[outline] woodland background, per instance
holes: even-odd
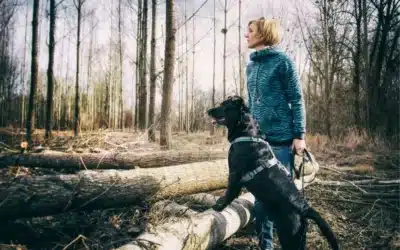
[[[349,132],[376,137],[397,144],[399,136],[400,56],[400,0],[282,1],[280,4],[275,1],[208,0],[202,1],[178,0],[165,2],[142,0],[97,1],[93,0],[0,0],[0,71],[0,127],[27,128],[27,140],[33,128],[46,129],[46,136],[50,136],[52,130],[73,130],[76,136],[81,131],[104,129],[149,130],[149,140],[155,140],[154,130],[160,130],[164,139],[159,142],[167,145],[172,131],[196,132],[211,129],[204,111],[228,95],[236,93],[246,97],[245,69],[249,54],[244,37],[248,20],[263,16],[281,19],[283,39],[281,45],[296,62],[303,87],[307,111],[307,129],[310,134],[323,134],[333,139]]]

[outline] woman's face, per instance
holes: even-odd
[[[262,39],[257,36],[257,28],[253,23],[248,26],[248,29],[245,35],[246,40],[247,38],[248,48],[253,49],[257,49],[263,47],[264,47],[263,44]]]

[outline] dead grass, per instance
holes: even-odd
[[[61,215],[14,221],[0,226],[0,249],[36,249],[109,249],[126,243],[149,225],[161,223],[168,219],[162,213],[150,212],[151,203],[144,202],[140,205],[115,209],[98,210],[91,212],[73,212]],[[339,237],[344,249],[400,249],[400,231],[398,222],[400,207],[399,200],[389,201],[378,199],[363,198],[354,189],[330,188],[310,185],[305,194],[312,205],[323,214]],[[331,166],[320,171],[319,178],[344,181],[349,180],[375,178],[399,178],[399,153],[390,149],[381,141],[369,139],[364,135],[360,136],[349,130],[348,135],[333,141],[322,135],[307,136],[307,144],[321,166]],[[36,140],[52,150],[67,152],[99,152],[104,150],[121,152],[134,151],[139,154],[162,150],[157,143],[148,143],[146,133],[121,132],[102,130],[102,131],[83,133],[75,139],[71,131],[59,133],[49,141],[43,141],[44,131],[35,130]],[[209,149],[227,150],[229,146],[226,139],[219,133],[211,137],[208,132],[192,134],[178,133],[173,135],[173,150],[188,149],[194,150]],[[216,249],[232,250],[237,249],[258,249],[254,231],[254,225],[249,225]],[[316,226],[310,222],[308,237],[308,249],[329,249]],[[0,140],[10,148],[17,149],[22,137],[16,129],[0,129]],[[9,168],[9,174],[13,176],[23,174],[34,174],[23,168]],[[277,238],[275,237],[276,249],[280,249]],[[6,147],[0,146],[0,152]]]

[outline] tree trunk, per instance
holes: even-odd
[[[32,131],[34,128],[34,119],[35,115],[34,110],[36,93],[37,89],[38,75],[38,61],[39,39],[38,24],[39,10],[40,0],[34,0],[33,4],[32,27],[32,37],[31,60],[31,68],[30,91],[28,108],[26,126],[26,139],[29,145],[31,145],[31,139]]]
[[[365,95],[365,99],[364,103],[365,111],[364,110],[365,118],[364,128],[368,128],[368,124],[370,124],[369,119],[369,112],[370,114],[369,108],[370,110],[368,95],[368,88],[369,84],[368,80],[370,72],[369,71],[369,61],[368,30],[368,17],[367,0],[362,0],[363,6],[362,8],[363,12],[362,14],[363,18],[363,32],[364,30],[363,37],[363,42],[364,74],[364,86],[363,86],[366,92]]]
[[[53,96],[54,80],[53,67],[54,63],[55,41],[56,18],[56,7],[55,0],[50,0],[50,18],[49,41],[49,57],[47,73],[48,82],[47,85],[47,89],[46,112],[46,120],[45,137],[50,139],[52,132],[52,126],[53,104]]]
[[[195,193],[197,194],[193,194],[184,196],[174,199],[178,204],[179,204],[183,203],[189,207],[191,207],[194,205],[198,205],[205,206],[211,208],[211,206],[215,204],[217,200],[220,196],[216,196],[212,194],[208,193]]]
[[[222,31],[224,37],[223,44],[223,99],[227,98],[226,97],[226,46],[227,22],[227,0],[225,0],[224,9],[224,27]]]
[[[22,97],[21,109],[22,111],[20,127],[23,128],[25,124],[24,121],[25,121],[26,111],[26,97],[25,92],[27,87],[26,74],[26,53],[27,53],[26,49],[27,43],[28,19],[28,15],[30,11],[29,4],[29,2],[28,1],[26,6],[25,25],[24,44],[23,52],[24,51],[22,68],[21,72],[23,88]]]
[[[77,39],[76,46],[77,44],[76,51],[76,69],[75,90],[75,100],[74,121],[74,136],[78,136],[78,130],[80,126],[79,122],[80,118],[80,102],[79,83],[79,79],[80,57],[80,46],[81,40],[80,42],[81,24],[82,8],[83,2],[86,0],[76,0],[79,2],[74,4],[76,5],[77,11]]]
[[[186,92],[185,103],[185,130],[188,135],[189,131],[190,125],[189,112],[189,91],[188,72],[188,38],[187,19],[187,0],[185,0],[184,3],[184,15],[185,25],[184,23],[185,29],[185,53],[184,51],[185,57],[185,87]]]
[[[141,43],[142,33],[141,23],[142,17],[142,1],[144,0],[138,0],[138,6],[137,23],[136,44],[136,59],[135,66],[136,64],[135,73],[135,78],[136,82],[135,89],[135,96],[134,119],[133,123],[134,125],[135,131],[138,129],[139,125],[139,98],[140,94],[139,93],[140,79],[142,64],[141,58],[142,56],[142,41]]]
[[[185,218],[175,222],[168,222],[164,224],[158,225],[151,232],[145,233],[136,237],[135,241],[120,247],[116,250],[132,250],[149,249],[156,246],[157,250],[178,249],[194,249],[198,250],[205,249],[212,249],[230,237],[240,229],[248,225],[253,219],[252,212],[255,200],[254,196],[250,193],[246,193],[233,201],[231,205],[226,208],[221,212],[210,210],[194,215],[189,218]]]
[[[139,115],[139,129],[144,130],[147,128],[147,108],[148,110],[147,103],[147,24],[148,2],[147,0],[143,0],[143,9],[142,24],[141,26],[142,30],[141,43],[142,41],[141,52],[141,61],[140,59],[141,67],[140,77],[139,94],[139,105],[138,109]]]
[[[93,52],[93,47],[95,38],[94,37],[94,30],[95,28],[94,19],[92,15],[91,20],[91,31],[89,45],[89,51],[87,65],[87,88],[88,98],[92,99],[88,99],[87,104],[87,112],[91,112],[91,122],[90,129],[95,130],[97,123],[96,124],[97,118],[97,113],[95,108],[96,106],[96,84],[94,80],[92,83],[92,74]],[[92,96],[90,97],[89,92],[89,88],[93,89],[92,90]]]
[[[325,108],[324,106],[325,116],[324,122],[325,124],[325,130],[329,138],[331,138],[332,134],[331,133],[331,127],[330,116],[331,118],[330,109],[331,109],[330,104],[331,95],[330,88],[330,83],[331,85],[330,78],[329,63],[330,59],[329,54],[329,48],[330,48],[329,44],[330,38],[329,40],[328,23],[329,2],[326,0],[324,0],[323,12],[323,16],[324,20],[323,19],[324,35],[324,80]]]
[[[195,16],[193,16],[192,19],[192,74],[191,93],[191,108],[190,117],[191,131],[194,132],[194,123],[196,118],[194,116],[195,109],[194,96],[194,92],[195,72],[195,45],[196,47],[195,40],[195,31],[196,33],[195,26]]]
[[[28,154],[0,155],[0,168],[10,166],[21,166],[60,169],[64,168],[81,170],[82,169],[133,169],[137,167],[144,168],[152,168],[164,166],[169,166],[178,164],[198,162],[222,159],[227,158],[227,153],[222,151],[168,151],[154,152],[147,154],[141,154],[129,152],[127,153],[111,153],[107,152],[103,153],[88,153],[78,154],[56,153],[32,153]]]
[[[214,0],[213,5],[213,68],[212,93],[212,107],[215,107],[215,84],[216,66],[216,0]],[[210,134],[213,135],[215,134],[215,126],[211,125],[211,129]]]
[[[119,129],[123,129],[124,127],[124,121],[123,100],[123,54],[124,56],[122,37],[123,20],[122,13],[122,0],[119,0],[118,5],[118,29],[119,45],[118,43],[119,49],[119,69],[118,90],[118,114],[119,112],[117,123],[117,128]]]
[[[171,136],[171,106],[172,98],[173,78],[175,62],[175,54],[176,46],[175,42],[176,38],[176,28],[175,19],[174,0],[166,0],[166,33],[165,54],[164,56],[165,60],[164,69],[162,101],[161,118],[160,145],[168,149],[171,148],[172,139]]]
[[[353,77],[353,83],[354,105],[354,120],[358,133],[362,132],[361,131],[361,111],[360,98],[361,76],[361,67],[362,59],[361,55],[362,49],[362,38],[361,29],[362,31],[361,22],[362,18],[361,17],[362,13],[361,2],[363,0],[354,0],[354,10],[356,22],[356,42],[355,55],[353,55],[354,70]]]
[[[227,6],[227,0],[225,0],[224,9],[224,27],[222,31],[223,35],[224,35],[223,46],[223,99],[227,98],[226,97],[226,57],[227,59],[226,53],[227,47],[226,43],[227,35],[227,11],[228,13]],[[226,134],[226,130],[227,129],[223,128],[223,136],[227,135]]]
[[[179,218],[185,217],[189,217],[199,213],[195,211],[184,205],[181,205],[175,202],[168,200],[161,200],[152,205],[150,213],[153,215],[157,216],[166,217],[164,216],[172,217],[170,216],[177,217],[181,217]]]
[[[179,131],[183,131],[184,125],[184,116],[183,97],[183,79],[182,81],[181,73],[178,73],[177,79],[179,87]],[[178,46],[178,59],[177,66],[178,72],[182,72],[182,60],[179,55],[183,55],[183,51],[182,47],[184,46]],[[180,37],[180,33],[178,31],[178,41]],[[183,42],[181,41],[177,43],[179,44],[183,44]]]
[[[155,128],[155,117],[156,85],[156,71],[155,59],[156,41],[156,14],[157,0],[152,0],[152,9],[151,44],[150,67],[150,98],[148,119],[149,123],[148,138],[150,141],[154,142],[156,141]]]
[[[238,34],[238,55],[239,63],[238,61],[239,73],[239,94],[242,98],[244,94],[244,81],[242,63],[242,49],[241,51],[242,46],[241,37],[242,39],[241,26],[241,0],[239,0],[239,15]]]
[[[9,220],[26,217],[43,216],[75,210],[90,210],[102,208],[108,208],[129,205],[149,199],[156,200],[225,188],[227,184],[228,169],[226,160],[211,162],[204,162],[161,168],[129,170],[125,171],[109,170],[104,170],[100,172],[90,170],[82,171],[75,175],[54,175],[31,177],[33,176],[21,176],[8,182],[0,180],[0,220]]]

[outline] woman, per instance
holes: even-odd
[[[279,161],[292,173],[293,168],[292,157],[292,152],[293,148],[300,154],[305,147],[305,111],[304,102],[301,85],[296,72],[296,68],[292,60],[281,50],[275,47],[280,42],[279,25],[278,20],[269,20],[262,18],[250,21],[248,25],[248,31],[245,36],[248,43],[248,48],[256,50],[250,54],[250,62],[246,68],[248,95],[248,105],[253,116],[258,122],[261,130],[265,133],[267,139]],[[256,200],[255,208],[256,228],[259,239],[259,243],[262,250],[273,249],[273,223],[270,219],[272,215],[268,213],[268,204],[262,204]]]

